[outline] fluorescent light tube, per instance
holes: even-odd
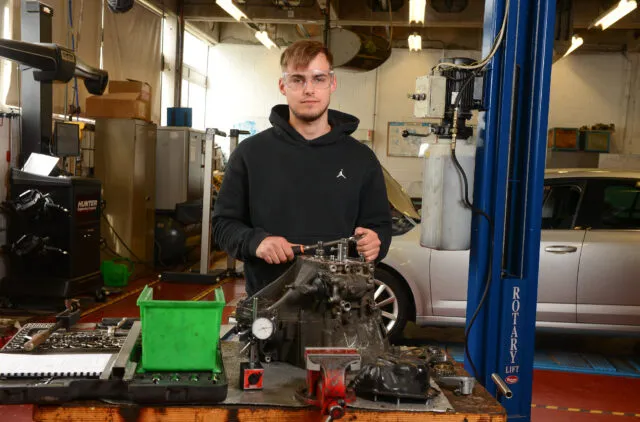
[[[613,8],[608,11],[597,20],[592,26],[601,26],[601,30],[605,30],[622,18],[637,8],[637,2],[634,0],[620,0],[620,2]]]
[[[425,12],[426,6],[426,0],[410,0],[409,22],[424,23]]]
[[[420,35],[415,33],[408,37],[409,50],[412,51],[420,51],[422,47],[422,40]]]
[[[216,4],[222,8],[230,15],[239,22],[242,18],[246,20],[249,18],[233,4],[232,0],[216,0]]]
[[[267,32],[265,31],[256,31],[255,36],[263,45],[269,49],[270,49],[277,46],[270,38]]]
[[[566,57],[578,48],[583,45],[584,41],[583,42],[583,38],[574,35],[573,37],[572,35],[572,41],[571,45],[563,57]]]

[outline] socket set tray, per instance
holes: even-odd
[[[107,329],[81,330],[76,330],[68,331],[61,329],[55,332],[41,345],[32,353],[42,354],[57,353],[117,353],[122,347],[127,336],[127,331],[121,330],[117,331],[113,335],[109,335]],[[52,323],[30,323],[24,325],[0,351],[3,353],[26,353],[23,347],[28,340],[39,331],[48,329],[55,324]]]
[[[91,376],[57,376],[34,374],[17,377],[0,376],[0,404],[58,404],[76,400],[105,400],[125,403],[174,405],[183,404],[210,404],[222,402],[227,398],[228,385],[224,367],[218,372],[189,371],[145,372],[138,369],[141,356],[141,322],[133,319],[110,336],[106,327],[116,324],[119,319],[112,323],[106,318],[92,330],[58,330],[34,352],[24,352],[23,347],[25,342],[39,331],[48,329],[53,324],[26,324],[0,351],[5,357],[21,355],[21,359],[33,360],[61,353],[77,353],[85,356],[111,354],[110,358],[104,369]],[[221,352],[218,347],[218,360],[222,362]]]

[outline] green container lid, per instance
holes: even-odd
[[[146,285],[137,301],[140,311],[142,334],[142,349],[141,366],[144,371],[206,371],[221,372],[221,365],[218,354],[219,335],[223,309],[225,305],[224,295],[221,288],[215,289],[215,301],[183,301],[153,300],[153,289]]]

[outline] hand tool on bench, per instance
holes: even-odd
[[[66,300],[65,303],[66,309],[62,312],[56,315],[56,323],[47,329],[36,334],[28,341],[23,346],[25,351],[32,351],[42,344],[56,331],[62,328],[68,330],[75,324],[76,324],[80,317],[79,300]]]

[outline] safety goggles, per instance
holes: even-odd
[[[282,80],[286,86],[294,91],[298,91],[304,89],[309,81],[312,87],[319,89],[328,89],[333,81],[334,75],[333,71],[326,72],[315,70],[314,71],[302,73],[300,72],[282,73]]]

